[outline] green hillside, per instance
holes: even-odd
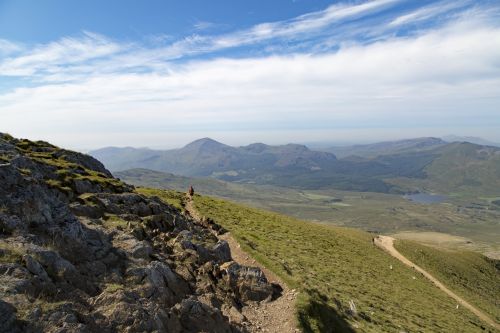
[[[221,200],[197,195],[195,201],[196,208],[204,215],[212,218],[229,230],[246,251],[281,277],[292,287],[301,291],[296,315],[304,332],[352,332],[476,332],[490,329],[462,307],[456,310],[454,301],[407,267],[372,245],[371,234],[360,231],[305,222],[281,215],[247,207]],[[139,190],[148,194],[157,195],[181,205],[181,198],[172,191],[166,192],[158,190]],[[356,308],[353,312],[348,305],[352,300]]]
[[[405,256],[451,288],[458,294],[471,302],[475,305],[491,315],[491,317],[500,322],[500,261],[496,260],[490,259],[477,253],[466,251],[446,251],[409,241],[397,241],[395,245],[398,250]]]

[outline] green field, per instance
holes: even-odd
[[[422,277],[416,275],[413,271],[374,246],[371,241],[372,236],[362,231],[306,222],[282,215],[248,207],[209,197],[195,195],[195,206],[203,215],[211,217],[230,231],[248,253],[277,274],[292,287],[301,291],[296,314],[304,332],[334,332],[338,331],[381,332],[475,332],[488,328],[464,308],[455,309],[455,302]],[[142,192],[156,195],[181,205],[180,197],[171,191],[139,190]],[[350,300],[357,306],[354,314],[349,307]]]

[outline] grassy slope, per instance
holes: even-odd
[[[428,281],[420,277],[413,279],[414,272],[372,245],[370,234],[350,229],[326,226],[304,222],[285,216],[206,197],[196,196],[195,205],[201,213],[214,219],[232,232],[246,251],[279,275],[291,286],[302,291],[298,311],[299,321],[306,332],[326,332],[355,330],[365,332],[388,332],[411,331],[470,332],[479,331],[482,324],[470,313],[464,309],[455,309],[454,301],[438,290]],[[349,314],[349,303],[352,299],[359,313],[355,316]],[[153,192],[170,201],[173,192]]]
[[[218,222],[230,230],[243,246],[259,260],[279,274],[287,281],[311,295],[312,299],[303,298],[299,310],[299,316],[304,327],[314,330],[324,331],[332,325],[331,319],[336,315],[368,332],[393,331],[403,329],[411,331],[425,330],[436,331],[473,331],[478,329],[471,321],[477,323],[477,319],[466,311],[453,309],[454,302],[421,277],[413,281],[413,271],[403,266],[384,253],[373,247],[370,234],[349,229],[310,224],[283,216],[204,197],[199,197],[195,200],[197,207],[203,214],[216,218]],[[352,298],[362,316],[354,318],[347,315],[346,306]],[[390,270],[389,265],[393,265],[394,269]],[[314,306],[317,302],[322,306]]]
[[[479,308],[488,313],[500,323],[500,265],[496,262],[499,268],[495,267],[495,261],[473,252],[465,251],[445,251],[413,242],[409,241],[398,241],[395,245],[398,250],[409,259],[429,272],[442,282],[448,286],[454,291]]]

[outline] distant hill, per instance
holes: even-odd
[[[370,144],[346,146],[337,146],[324,149],[323,150],[334,154],[339,158],[351,156],[356,156],[368,158],[372,158],[381,155],[390,155],[408,152],[418,152],[436,148],[444,145],[448,143],[441,139],[432,137],[419,138],[393,141],[389,141]]]
[[[441,138],[443,139],[443,140],[450,143],[457,142],[467,142],[476,144],[480,145],[493,146],[500,147],[500,143],[496,142],[489,141],[479,137],[465,136],[448,135]]]
[[[500,192],[500,148],[488,146],[483,146],[465,142],[460,143],[459,142],[448,144],[433,151],[436,155],[429,164],[422,169],[426,177],[415,182],[415,180],[400,180],[399,185],[403,182],[412,183],[418,188],[426,188],[431,191],[454,194],[459,196],[476,195],[498,195]]]
[[[231,182],[251,184],[262,184],[301,189],[332,189],[389,193],[401,193],[411,191],[434,191],[440,193],[469,192],[473,194],[500,194],[500,178],[497,173],[500,168],[499,148],[478,145],[470,143],[445,143],[442,139],[430,138],[423,138],[352,147],[361,154],[364,150],[365,157],[360,157],[355,154],[339,159],[332,153],[311,150],[305,146],[294,144],[275,146],[257,143],[241,147],[234,147],[206,138],[195,141],[180,149],[160,151],[160,150],[125,148],[104,148],[90,153],[114,172],[138,168],[147,169],[190,177],[209,177]],[[377,156],[367,156],[369,150]]]

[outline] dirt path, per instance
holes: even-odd
[[[289,333],[300,332],[296,325],[295,310],[295,300],[298,293],[295,289],[290,289],[278,276],[256,261],[242,249],[238,242],[233,238],[229,231],[223,235],[217,237],[228,242],[233,260],[241,265],[248,266],[259,267],[264,273],[269,282],[273,282],[279,284],[283,289],[282,296],[275,300],[268,302],[264,301],[260,303],[256,302],[247,305],[242,308],[242,313],[246,318],[249,324],[246,328],[251,332]],[[200,221],[202,217],[195,208],[193,202],[188,195],[185,205],[185,209],[193,219]]]
[[[391,255],[406,265],[414,269],[420,273],[432,282],[436,286],[458,302],[462,306],[468,309],[483,321],[494,327],[495,329],[500,330],[500,326],[492,319],[487,315],[478,309],[450,290],[429,273],[420,267],[415,264],[405,257],[394,248],[394,238],[387,236],[383,236],[379,235],[374,240],[374,244],[379,247],[386,251]]]

